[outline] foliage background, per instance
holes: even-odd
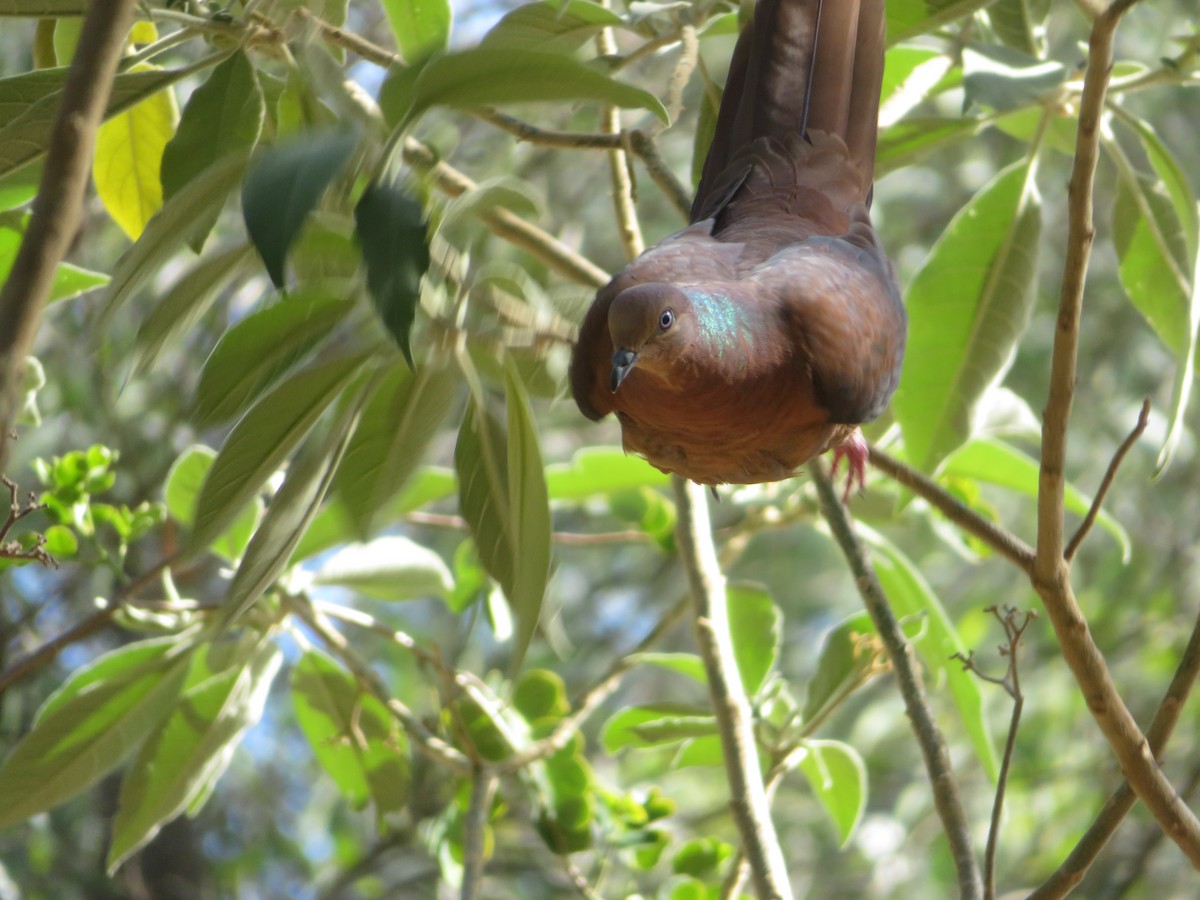
[[[208,803],[192,819],[178,818],[111,879],[105,871],[119,782],[113,775],[61,806],[0,831],[0,858],[13,896],[435,896],[454,876],[451,828],[460,781],[418,753],[404,752],[412,787],[381,833],[375,809],[354,810],[320,766],[294,715],[287,674],[297,666],[313,634],[296,624],[276,631],[284,668]],[[1139,287],[1122,284],[1114,227],[1121,173],[1106,155],[1097,181],[1098,238],[1088,285],[1068,477],[1082,490],[1093,490],[1147,395],[1153,404],[1150,429],[1127,461],[1105,507],[1130,535],[1129,559],[1111,531],[1097,531],[1079,552],[1075,589],[1126,700],[1144,722],[1170,676],[1197,611],[1196,524],[1200,520],[1195,412],[1188,411],[1170,466],[1154,478],[1172,412],[1175,354],[1133,304]],[[160,260],[152,280],[109,316],[101,290],[49,308],[36,351],[46,376],[39,425],[25,424],[7,474],[28,490],[38,483],[31,463],[99,444],[113,449],[112,486],[96,496],[117,509],[162,501],[170,466],[193,443],[221,447],[228,426],[198,427],[188,412],[206,358],[225,330],[277,295],[254,265],[150,365],[135,367],[139,329],[195,258],[181,246]],[[556,857],[536,825],[546,786],[511,777],[502,783],[484,897],[569,896],[584,882],[603,896],[698,896],[724,874],[720,841],[736,844],[719,768],[677,766],[678,744],[609,753],[601,737],[603,722],[626,707],[668,701],[704,705],[704,686],[660,666],[638,665],[583,729],[592,787],[605,791],[583,822],[592,849]],[[812,897],[942,896],[951,892],[953,872],[903,710],[887,676],[856,689],[821,725],[816,737],[839,740],[863,760],[869,786],[865,809],[845,847],[808,780],[797,773],[783,780],[773,807],[795,886]],[[664,488],[639,488],[552,501],[556,532],[619,537],[554,544],[554,571],[524,668],[558,672],[571,698],[592,685],[661,621],[685,587],[671,551],[671,505]],[[1120,777],[1042,619],[1027,632],[1022,668],[1026,696],[999,855],[999,884],[1008,890],[1034,885],[1062,859]],[[616,426],[585,423],[562,393],[567,346],[560,340],[532,341],[580,313],[590,294],[487,231],[467,209],[441,233],[456,248],[476,364],[490,393],[504,390],[504,370],[486,366],[507,345],[531,400],[541,454],[547,464],[567,463],[582,447],[619,444]],[[728,576],[763,584],[783,615],[774,682],[803,702],[831,628],[860,611],[853,584],[819,521],[806,479],[777,487],[724,492],[714,512],[722,545],[740,550]],[[502,177],[510,192],[478,197],[479,206],[508,205],[610,272],[622,265],[604,152],[525,145],[469,114],[435,107],[416,122],[414,134],[479,183]],[[186,541],[186,528],[147,509],[145,518],[100,515],[96,535],[56,569],[14,568],[4,572],[2,646],[6,665],[83,618]],[[323,588],[317,596],[361,608],[504,693],[514,644],[470,588],[476,567],[455,564],[464,537],[454,496],[375,520],[375,532],[407,536],[440,555],[457,589],[393,604],[345,587]],[[906,554],[985,669],[1001,666],[987,605],[1038,606],[1025,578],[877,474],[851,511]],[[1033,128],[980,127],[969,138],[894,159],[876,185],[874,217],[905,285],[910,284],[954,214],[1003,167],[1023,157]],[[1027,406],[1006,439],[1036,458],[1037,413],[1045,396],[1064,239],[1068,156],[1052,120],[1037,172],[1042,224],[1028,326],[1021,327],[1020,282],[997,303],[1017,333],[1004,385]],[[1197,878],[1172,846],[1152,847],[1153,825],[1137,807],[1081,893],[1085,896],[1193,896]],[[390,690],[430,726],[457,735],[436,671],[377,635],[342,626]],[[1198,43],[1192,3],[1148,1],[1137,6],[1119,33],[1118,56],[1156,70]],[[0,742],[11,744],[28,731],[36,707],[73,671],[139,635],[113,627],[75,645],[2,696]],[[1119,95],[1122,107],[1151,123],[1186,174],[1200,171],[1193,86],[1166,85]],[[937,661],[922,660],[981,845],[994,788]],[[289,32],[299,89],[341,113],[335,75],[343,67],[369,91],[377,91],[382,71],[299,27]],[[943,468],[942,484],[1022,536],[1035,533],[1031,498]],[[95,194],[70,261],[109,274],[131,244]],[[1001,44],[997,15],[1038,4],[996,3],[991,14],[957,19],[915,42],[957,61],[960,47]],[[1086,25],[1073,4],[1051,6],[1039,54],[1073,69],[1082,59]],[[399,361],[355,275],[339,283],[358,304],[337,340]],[[684,92],[684,112],[661,137],[661,155],[686,181],[703,87],[697,74]],[[228,591],[228,563],[208,554],[173,571],[180,596],[215,605]],[[33,18],[3,18],[0,75],[33,71],[41,33]],[[591,132],[599,126],[598,103],[559,103],[503,107],[544,127]],[[679,227],[678,212],[637,164],[637,212],[650,241]],[[294,282],[336,279],[346,241],[314,239],[289,262]],[[427,290],[412,342],[415,357],[427,366],[440,338],[429,314],[461,287],[450,278]],[[508,6],[456,3],[452,47],[472,47]],[[452,407],[423,454],[423,464],[452,468],[463,393],[456,377]],[[1186,712],[1167,757],[1176,784],[1195,785],[1196,716]],[[380,7],[355,2],[346,29],[390,49],[396,40]],[[952,86],[907,114],[996,118]],[[619,73],[660,96],[678,52],[672,47]],[[657,790],[675,805],[652,840],[618,810],[654,805]],[[534,283],[523,296],[487,289],[485,275],[509,261]],[[733,42],[730,34],[701,38],[702,67],[719,83]],[[205,249],[206,256],[245,240],[243,221],[231,203]],[[1008,724],[1008,698],[984,685],[985,715],[997,747]],[[436,219],[445,213],[444,198],[415,175],[405,183]],[[617,12],[667,31],[673,11],[646,4]],[[194,39],[154,61],[175,68],[213,49]],[[655,650],[691,653],[687,623],[668,629]],[[114,539],[113,517],[146,531],[126,547]],[[259,5],[270,21],[287,23],[295,2]],[[1031,103],[1010,70],[1003,102]],[[173,88],[180,109],[208,70]],[[343,239],[347,207],[323,207]],[[263,71],[279,75],[278,59],[250,52]],[[632,109],[624,122],[646,128],[653,116]],[[666,842],[656,865],[635,850]],[[162,587],[152,579],[137,596],[162,600]],[[1151,172],[1136,146],[1125,140],[1135,167]],[[641,39],[622,33],[620,49],[631,53]],[[337,3],[311,11],[336,21]],[[385,590],[395,597],[409,586],[394,579]]]

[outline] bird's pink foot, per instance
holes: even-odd
[[[861,492],[865,487],[866,464],[869,457],[869,450],[861,431],[856,428],[846,440],[835,448],[830,476],[836,480],[840,463],[844,458],[847,463],[847,479],[842,498],[844,503],[848,503],[851,495],[856,486]]]

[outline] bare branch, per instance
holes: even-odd
[[[496,776],[477,766],[472,773],[472,783],[469,804],[464,824],[464,870],[460,895],[463,900],[479,900],[482,884],[485,849],[485,831],[497,782]]]
[[[1064,553],[1066,561],[1071,561],[1096,520],[1105,498],[1114,481],[1118,469],[1128,452],[1144,432],[1148,424],[1150,401],[1147,397],[1143,403],[1137,423],[1116,451],[1108,467],[1087,514],[1069,543]]]
[[[1043,601],[1066,660],[1095,719],[1113,751],[1129,784],[1165,831],[1196,866],[1200,868],[1200,822],[1178,795],[1155,761],[1153,753],[1115,687],[1103,656],[1095,643],[1073,593],[1064,546],[1064,499],[1067,434],[1077,375],[1077,360],[1084,285],[1094,235],[1093,192],[1103,109],[1113,60],[1114,35],[1122,15],[1136,0],[1116,0],[1094,19],[1080,105],[1074,163],[1068,189],[1068,229],[1066,255],[1052,358],[1050,383],[1044,418],[1038,501],[1038,532],[1033,584]]]
[[[983,886],[977,860],[971,846],[970,831],[954,777],[947,748],[925,696],[912,649],[886,598],[874,568],[870,565],[866,551],[854,531],[847,509],[840,500],[835,486],[819,458],[808,462],[808,469],[817,490],[823,514],[848,563],[865,606],[887,651],[930,778],[934,802],[949,842],[957,871],[960,896],[964,898],[982,898]]]

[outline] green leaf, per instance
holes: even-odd
[[[177,130],[163,151],[161,169],[162,192],[165,198],[170,198],[207,168],[228,154],[250,152],[258,142],[265,115],[265,101],[253,67],[244,51],[237,50],[212,70],[207,79],[192,93],[185,106]],[[200,251],[217,217],[217,211],[210,211],[207,222],[199,223],[190,243],[195,252]]]
[[[317,513],[361,415],[369,385],[365,381],[346,390],[341,408],[329,427],[313,433],[294,459],[260,526],[252,538],[222,602],[221,625],[227,625],[245,613],[286,568],[305,531]]]
[[[197,549],[205,547],[223,531],[246,503],[254,497],[269,476],[275,472],[324,411],[351,381],[370,355],[359,353],[334,358],[311,365],[282,382],[259,400],[234,427],[209,472],[198,500],[190,546]]]
[[[453,588],[453,580],[449,568],[437,553],[402,536],[392,535],[377,538],[365,544],[353,544],[343,548],[323,563],[314,574],[314,583],[321,585],[336,585],[349,588],[367,596],[386,601],[399,601],[425,596],[446,597]]]
[[[925,34],[951,22],[964,18],[989,5],[994,0],[889,0],[886,7],[886,32],[889,45],[901,43],[921,34]]]
[[[453,16],[450,0],[381,0],[383,8],[400,51],[408,63],[421,63],[432,53],[445,49],[449,40]]]
[[[972,118],[914,117],[905,118],[880,132],[878,142],[875,172],[877,178],[912,164],[939,150],[974,136],[980,128],[980,122]]]
[[[284,282],[284,266],[288,251],[311,211],[334,178],[344,166],[358,143],[357,135],[343,132],[311,133],[303,140],[273,148],[259,155],[247,173],[242,192],[243,213],[248,234],[258,251],[274,284],[280,288]]]
[[[1039,488],[1040,467],[1038,461],[1006,443],[994,439],[975,438],[946,458],[941,474],[946,478],[961,477],[994,484],[1036,499]],[[1102,508],[1096,522],[1117,541],[1121,549],[1123,562],[1128,562],[1131,554],[1131,539],[1123,526]],[[1084,517],[1090,508],[1093,499],[1083,494],[1070,482],[1065,485],[1064,504],[1069,511]]]
[[[30,732],[21,739],[0,768],[0,794],[6,799],[0,811],[0,826],[11,825],[49,809],[92,786],[119,765],[167,715],[187,673],[191,642],[172,637],[129,645],[104,656],[74,674],[40,709]]]
[[[165,202],[161,210],[148,224],[138,241],[118,260],[102,304],[98,328],[103,333],[117,308],[178,252],[181,244],[186,243],[195,235],[198,224],[223,207],[229,195],[240,182],[247,163],[247,156],[233,155],[216,163]]]
[[[506,13],[482,39],[485,44],[514,48],[526,48],[541,51],[554,50],[563,52],[577,50],[607,27],[625,27],[626,23],[620,16],[600,4],[584,0],[547,0],[521,5]]]
[[[41,69],[0,80],[0,177],[41,160],[49,146],[62,97],[68,68]],[[212,63],[203,61],[195,66],[171,70],[134,71],[119,73],[115,77],[105,113],[106,121]]]
[[[217,455],[212,449],[201,445],[192,445],[181,454],[169,470],[164,488],[164,498],[169,515],[189,530],[194,523],[196,506],[204,481]],[[263,508],[262,500],[256,497],[253,502],[245,505],[230,526],[211,544],[212,551],[228,561],[234,561],[240,558],[259,521]]]
[[[923,471],[933,471],[947,455],[971,437],[973,410],[985,391],[1005,373],[1026,324],[1034,295],[1037,247],[1041,223],[1032,162],[1026,160],[1002,171],[956,215],[909,286],[906,303],[910,319],[906,363],[893,405],[911,462]]]
[[[430,257],[423,212],[420,204],[395,186],[374,184],[367,188],[355,208],[356,233],[361,244],[367,272],[367,282],[376,310],[410,366],[414,365],[410,342],[410,334],[420,296],[421,279],[429,267]]]
[[[231,761],[233,752],[246,730],[260,719],[272,683],[283,656],[276,646],[251,640],[238,641],[238,649],[229,655],[210,645],[194,655],[189,680],[170,715],[144,745],[122,782],[107,861],[110,873],[139,848],[152,839],[162,825],[186,809],[194,816],[193,800],[206,795]]]
[[[1044,60],[1001,46],[979,46],[967,47],[963,53],[963,85],[966,104],[977,103],[996,111],[1004,111],[1039,103],[1047,96],[1058,90],[1069,74],[1064,64],[1050,60]]]
[[[730,633],[736,662],[746,694],[751,698],[756,695],[774,664],[780,647],[782,628],[782,614],[767,591],[759,585],[730,583],[727,588],[727,601]]]
[[[135,341],[133,370],[135,375],[146,371],[155,364],[164,349],[179,340],[194,327],[220,293],[232,283],[246,276],[253,251],[247,242],[209,254],[193,265],[158,302],[139,327]]]
[[[468,109],[483,106],[538,102],[592,100],[623,108],[641,108],[650,111],[668,125],[670,116],[656,96],[642,89],[609,77],[598,68],[584,64],[567,55],[523,48],[499,47],[485,44],[475,48],[434,57],[422,69],[413,87],[411,105],[402,121],[408,122],[430,107],[439,105]]]
[[[627,455],[620,447],[588,447],[576,452],[569,463],[555,463],[546,468],[546,481],[550,497],[555,500],[582,500],[596,495],[647,487],[661,487],[669,484],[669,477],[639,457]]]
[[[56,269],[48,302],[69,299],[108,283],[109,277],[103,273],[95,272],[67,263],[60,263]],[[0,285],[5,282],[15,260],[28,225],[29,214],[21,212],[0,212]]]
[[[984,772],[995,782],[998,774],[998,764],[993,741],[983,707],[983,699],[978,680],[952,658],[956,653],[966,655],[966,649],[951,621],[934,592],[914,565],[884,537],[860,522],[858,527],[863,537],[875,551],[873,563],[890,604],[899,617],[926,616],[927,627],[913,643],[935,680],[945,679]]]
[[[42,167],[40,163],[25,166],[0,177],[0,210],[7,210],[25,206],[33,199],[38,190],[42,174]]]
[[[414,374],[397,360],[384,377],[364,413],[363,421],[356,432],[335,482],[335,490],[359,535],[368,536],[378,515],[405,485],[419,466],[440,425],[455,406],[460,383],[453,370],[427,365]]]
[[[997,36],[1010,48],[1033,56],[1039,56],[1044,48],[1044,28],[1042,27],[1047,11],[1049,0],[1039,3],[1034,0],[997,0],[988,7],[988,17]]]
[[[296,717],[318,760],[342,793],[355,808],[361,808],[373,800],[379,814],[400,810],[407,801],[411,778],[407,738],[387,709],[377,698],[362,691],[354,677],[330,658],[316,651],[308,651],[296,665],[291,675],[291,691]]]
[[[676,742],[690,735],[684,734],[678,737],[659,740],[648,740],[642,735],[648,733],[658,737],[674,728],[707,734],[701,725],[702,721],[714,722],[711,712],[707,707],[688,706],[681,704],[662,703],[649,706],[637,706],[627,707],[614,714],[604,725],[601,735],[601,743],[610,755],[626,747],[645,747],[664,742]]]
[[[702,91],[699,103],[699,112],[692,152],[690,173],[692,186],[698,187],[705,162],[715,134],[718,113],[723,91],[721,87],[708,78],[707,74],[702,72]]]
[[[863,641],[862,637],[876,632],[867,612],[860,612],[839,624],[828,632],[822,645],[815,672],[807,687],[807,693],[802,715],[803,722],[810,722],[824,715],[870,678],[878,669],[877,655],[870,644]]]
[[[192,406],[191,419],[200,428],[207,428],[233,418],[258,399],[264,391],[330,333],[349,311],[351,304],[321,288],[303,288],[243,318],[224,333],[204,365]]]
[[[530,723],[547,718],[561,718],[571,711],[564,682],[557,673],[542,669],[524,671],[513,687],[512,706]],[[565,779],[563,775],[561,754],[554,754],[548,761],[553,769],[550,773],[555,782],[554,786],[557,791],[564,791]],[[567,766],[573,772],[573,767]]]
[[[646,652],[631,654],[627,660],[632,664],[649,664],[680,673],[702,684],[707,684],[707,675],[703,662],[699,656],[689,653]]]
[[[513,609],[517,625],[516,643],[512,669],[517,671],[537,626],[550,572],[552,523],[536,424],[523,386],[511,363],[507,366],[508,452],[508,472],[509,506],[515,555],[511,588],[505,592]]]
[[[810,740],[805,743],[806,752],[800,761],[799,767],[837,829],[841,846],[845,847],[865,810],[867,799],[867,778],[865,765],[857,751],[852,747],[839,741],[823,740]]]

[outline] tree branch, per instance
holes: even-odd
[[[485,850],[485,831],[497,782],[496,776],[488,772],[481,765],[473,769],[469,804],[464,823],[464,870],[460,895],[463,900],[479,900],[482,884]]]
[[[1067,435],[1076,379],[1080,323],[1085,279],[1094,234],[1092,193],[1097,162],[1101,119],[1112,61],[1115,31],[1122,16],[1137,0],[1115,0],[1094,21],[1080,107],[1075,156],[1069,187],[1067,252],[1052,357],[1050,387],[1045,411],[1039,484],[1037,549],[1032,583],[1042,599],[1067,662],[1095,720],[1108,741],[1129,784],[1165,831],[1180,847],[1196,867],[1200,867],[1200,822],[1179,796],[1156,763],[1150,747],[1121,698],[1075,598],[1069,575],[1069,562],[1064,553],[1064,494]]]
[[[705,488],[674,475],[672,479],[678,514],[676,538],[680,556],[690,584],[695,612],[696,641],[706,670],[710,694],[716,716],[731,797],[731,809],[760,900],[792,897],[786,865],[771,818],[756,747],[751,710],[734,659],[727,614],[725,581],[713,545]]]
[[[1058,900],[1077,886],[1133,805],[1137,796],[1126,781],[1111,795],[1090,827],[1056,871],[1029,896],[1029,900]],[[1161,757],[1200,671],[1200,616],[1198,616],[1177,669],[1146,733],[1150,748],[1156,758]]]
[[[65,83],[30,220],[6,282],[0,290],[0,472],[5,468],[10,430],[18,411],[25,367],[58,264],[62,261],[82,222],[82,205],[90,170],[96,133],[104,115],[113,80],[133,19],[135,0],[93,0],[83,21],[78,47]]]
[[[983,896],[983,885],[977,860],[971,846],[969,826],[959,796],[947,748],[925,696],[912,649],[888,603],[877,575],[868,560],[866,551],[854,531],[846,508],[840,500],[836,487],[819,459],[812,459],[807,466],[817,490],[823,514],[848,563],[865,606],[887,651],[929,775],[935,806],[948,839],[957,872],[960,896],[974,900]]]

